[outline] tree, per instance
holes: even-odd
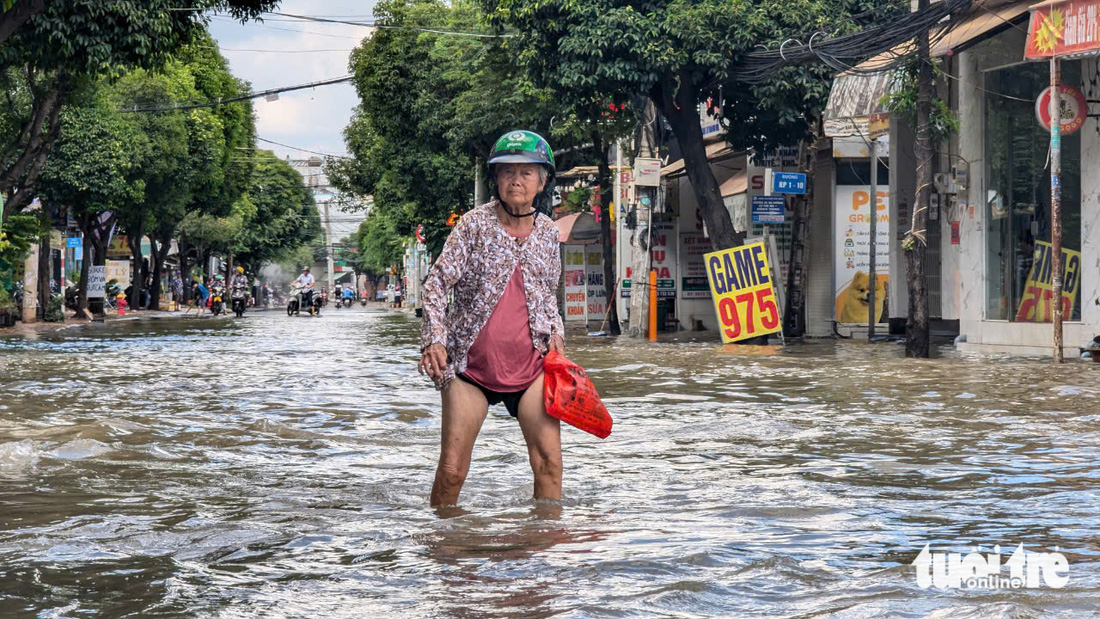
[[[289,165],[269,151],[256,151],[254,171],[250,179],[247,196],[254,209],[254,214],[237,236],[236,259],[254,273],[265,264],[284,257],[295,250],[318,240],[321,234],[320,219],[312,193],[302,182],[301,175]]]
[[[929,33],[925,31],[919,35],[917,41],[919,66],[917,80],[916,117],[916,139],[915,152],[917,164],[916,184],[917,190],[910,229],[902,244],[905,255],[909,299],[908,303],[906,353],[908,357],[930,357],[929,303],[925,267],[927,252],[926,231],[933,175],[932,170],[933,156],[931,128],[933,88],[933,66],[931,62]],[[918,10],[928,10],[929,0],[918,0]]]
[[[738,60],[761,45],[776,46],[797,33],[840,29],[852,13],[880,5],[897,4],[891,0],[790,0],[780,3],[763,0],[684,0],[640,1],[596,0],[582,3],[569,0],[483,0],[494,24],[518,29],[515,40],[519,58],[537,85],[553,85],[556,91],[581,93],[604,92],[618,97],[649,96],[668,121],[684,155],[685,167],[715,249],[739,245],[743,236],[735,233],[708,162],[699,120],[698,106],[709,101],[721,101],[731,144],[735,146],[764,148],[810,136],[811,126],[806,120],[823,106],[831,73],[820,67],[786,68],[757,85],[739,84],[734,70]]]
[[[330,160],[326,168],[332,182],[344,193],[373,198],[371,231],[408,239],[420,224],[430,250],[438,254],[450,230],[445,224],[451,214],[463,212],[472,203],[475,169],[481,168],[496,139],[505,132],[522,126],[549,136],[550,120],[561,111],[547,90],[534,88],[508,58],[507,50],[478,39],[417,32],[410,29],[381,29],[352,53],[351,62],[360,104],[344,134],[352,159]],[[393,26],[406,25],[448,30],[473,31],[484,25],[482,15],[472,0],[385,0],[373,9],[378,23]]]
[[[2,44],[29,21],[37,16],[48,15],[61,15],[70,19],[75,15],[97,15],[90,9],[101,8],[92,6],[87,2],[56,0],[2,0],[0,16],[0,44]],[[182,9],[190,8],[207,9],[223,9],[239,19],[255,18],[262,12],[278,5],[278,0],[207,0],[201,2],[165,4],[154,8],[162,9],[167,6],[175,6]],[[146,2],[148,6],[154,2]]]
[[[144,198],[145,182],[135,174],[135,163],[139,155],[134,148],[140,137],[132,123],[122,117],[100,92],[93,99],[82,105],[67,109],[61,116],[64,137],[58,141],[51,158],[41,175],[40,194],[45,201],[69,207],[85,235],[84,252],[79,291],[79,305],[82,310],[88,309],[87,284],[89,267],[94,264],[103,266],[108,235],[116,219],[116,210],[131,208]]]
[[[197,0],[181,3],[174,0],[16,0],[7,2],[6,10],[0,14],[0,84],[6,92],[6,118],[0,125],[0,191],[9,196],[2,213],[5,217],[26,207],[35,195],[35,184],[60,130],[60,114],[75,90],[121,68],[159,66],[200,31],[204,19],[200,11],[185,10],[223,8],[240,19],[250,18],[278,4],[277,0]]]

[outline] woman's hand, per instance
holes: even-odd
[[[560,355],[565,356],[565,345],[564,338],[559,335],[554,335],[550,337],[549,347],[551,351],[557,351]]]
[[[437,343],[429,346],[424,350],[421,360],[418,365],[418,370],[421,375],[426,375],[435,380],[441,380],[447,367],[447,354],[443,345]]]

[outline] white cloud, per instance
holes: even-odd
[[[263,23],[250,22],[243,25],[222,17],[214,17],[210,29],[229,61],[233,74],[250,82],[256,91],[323,80],[349,74],[348,59],[350,52],[372,29],[347,25],[286,21],[281,17],[268,15]],[[258,100],[254,103],[258,136],[293,146],[326,153],[345,154],[342,133],[358,100],[351,84],[338,84],[282,94],[277,102]],[[354,0],[286,0],[278,12],[315,16],[330,16],[340,19],[369,19],[374,3]],[[304,158],[308,153],[262,143],[282,157]],[[233,50],[268,50],[263,52]]]

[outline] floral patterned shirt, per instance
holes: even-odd
[[[445,389],[452,379],[466,369],[468,352],[502,296],[518,263],[522,271],[531,337],[535,348],[544,354],[548,352],[550,339],[556,335],[564,338],[564,326],[558,310],[557,293],[561,272],[558,229],[548,217],[541,213],[535,216],[533,230],[525,240],[517,240],[506,231],[496,214],[496,200],[465,213],[455,226],[423,286],[422,351],[432,344],[444,344],[448,354],[448,366],[443,379],[435,381],[437,389]],[[453,301],[448,305],[447,298],[453,292]]]

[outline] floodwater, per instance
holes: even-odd
[[[427,507],[440,427],[438,396],[415,371],[418,323],[405,315],[357,308],[293,319],[274,311],[234,319],[140,320],[70,329],[36,339],[0,338],[0,617],[108,617],[544,617],[708,616],[971,617],[1097,616],[1100,598],[1100,367],[1080,362],[1056,368],[1044,361],[962,357],[952,352],[932,361],[905,361],[897,344],[815,343],[778,349],[723,350],[709,342],[645,343],[573,337],[569,353],[589,369],[617,422],[606,441],[564,429],[565,498],[561,505],[535,504],[521,432],[501,407],[492,410],[477,445],[460,513],[437,513]],[[1029,589],[921,589],[912,563],[926,543],[935,552],[1002,549],[1002,564],[1021,542],[1028,552],[1061,552],[1069,563],[1066,586]]]

